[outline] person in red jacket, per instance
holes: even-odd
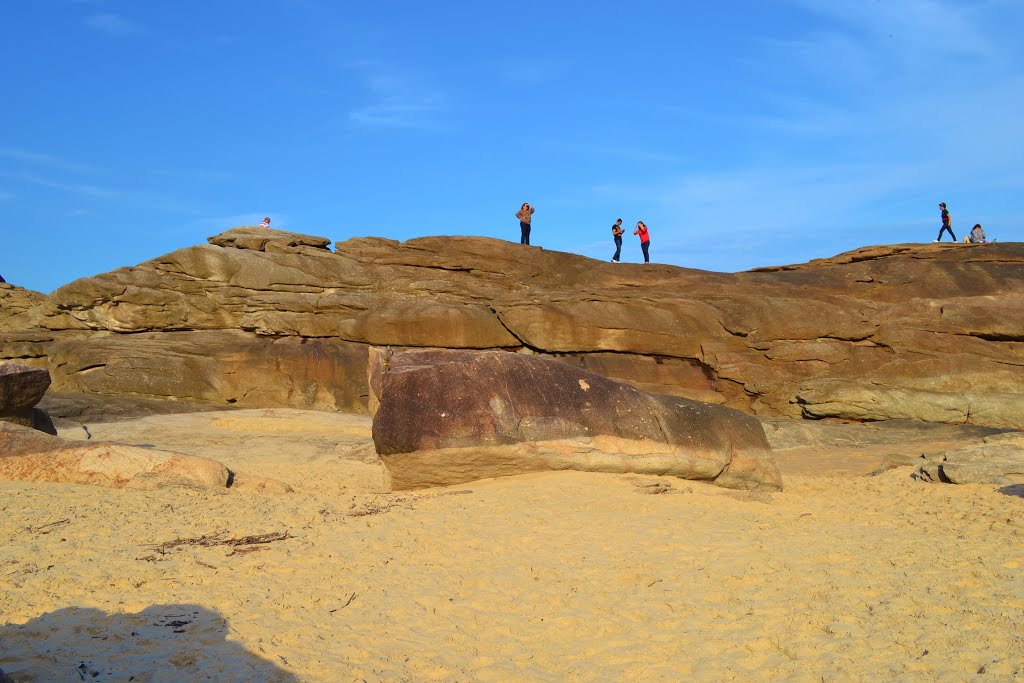
[[[650,241],[648,229],[643,221],[637,221],[637,228],[634,232],[634,235],[639,235],[645,263],[649,263],[649,249]]]

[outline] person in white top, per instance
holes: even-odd
[[[270,217],[265,217],[261,223],[260,223],[259,227],[266,228],[268,228],[271,221]]]

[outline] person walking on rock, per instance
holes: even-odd
[[[622,235],[624,234],[624,230],[622,227],[622,219],[620,218],[612,225],[612,230],[613,238],[616,248],[615,252],[611,261],[613,263],[619,263],[622,245]]]
[[[645,263],[649,263],[649,249],[650,241],[648,229],[643,221],[637,221],[637,228],[634,232],[634,235],[639,235]]]
[[[527,203],[523,203],[522,207],[515,215],[520,220],[521,234],[521,244],[530,245],[531,220],[535,209]]]
[[[942,224],[938,236],[933,242],[940,242],[945,231],[948,231],[953,242],[957,242],[957,239],[951,228],[951,218],[949,213],[947,210],[945,202],[939,204],[939,208],[941,209],[941,216]]]

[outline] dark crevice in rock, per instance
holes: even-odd
[[[968,333],[949,333],[955,336],[971,337],[987,341],[1000,342],[1024,342],[1024,334],[998,333],[966,332]]]

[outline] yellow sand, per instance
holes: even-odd
[[[874,477],[789,475],[783,494],[744,494],[677,479],[567,472],[502,479],[416,493],[380,493],[381,466],[302,446],[260,448],[254,435],[228,459],[229,431],[259,426],[221,415],[159,418],[192,425],[190,439],[216,441],[223,462],[242,471],[283,479],[296,489],[289,495],[171,490],[148,492],[0,481],[0,667],[19,680],[66,681],[292,680],[591,681],[630,680],[954,681],[1024,679],[1024,500],[987,486],[930,485],[911,481],[905,469]],[[160,552],[153,544],[206,536],[208,542],[283,531],[292,537],[257,546],[185,545]],[[351,418],[338,427],[366,445],[369,421]],[[291,430],[276,427],[267,411],[266,428],[279,436]]]

